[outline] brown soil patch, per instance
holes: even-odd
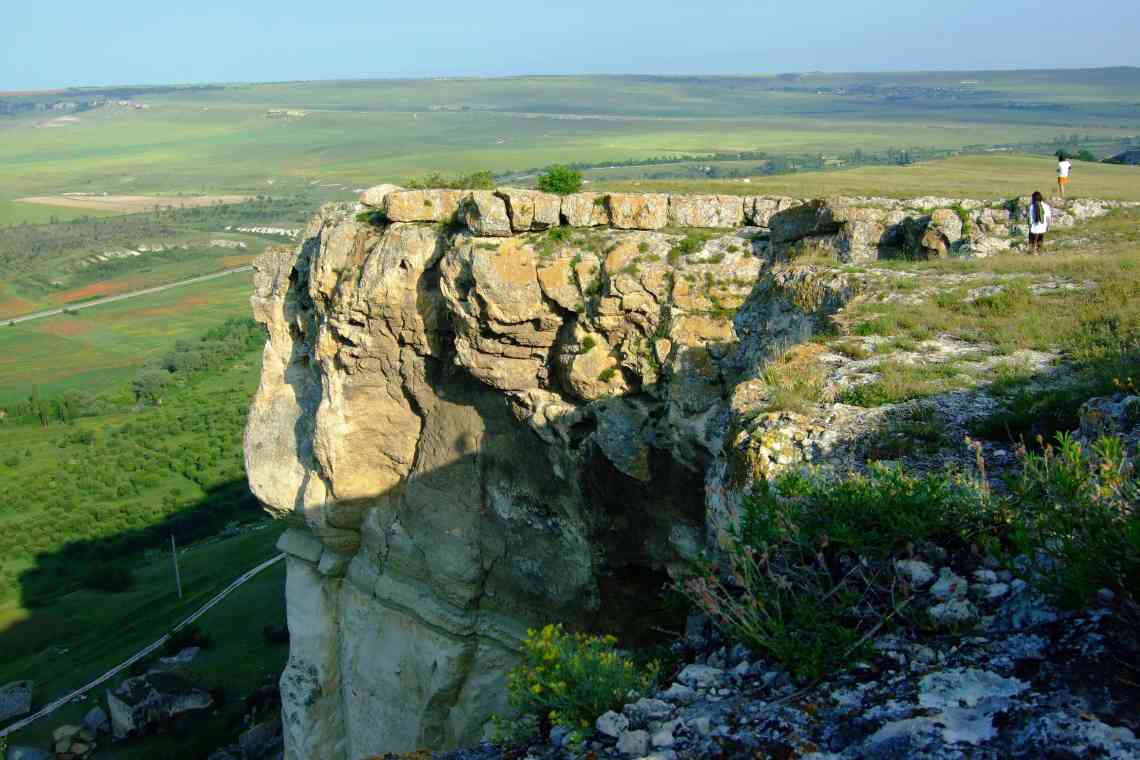
[[[33,302],[16,297],[12,297],[0,302],[0,319],[4,319],[25,314],[39,310],[40,306]]]
[[[250,196],[234,195],[175,196],[113,195],[50,195],[21,198],[17,201],[58,207],[126,213],[135,213],[153,210],[156,205],[163,208],[196,207],[212,205],[216,203],[238,203],[248,200]]]
[[[72,303],[78,301],[118,294],[131,289],[131,283],[126,281],[105,281],[94,283],[78,288],[53,294],[51,300],[57,303]]]
[[[225,268],[234,268],[247,265],[256,257],[250,255],[246,255],[244,256],[227,256],[222,259],[222,266]]]
[[[138,316],[173,316],[181,314],[199,307],[209,305],[212,301],[207,295],[198,294],[189,296],[167,305],[141,309],[135,312]]]
[[[68,337],[84,333],[92,329],[92,325],[88,322],[79,318],[65,316],[53,318],[46,320],[42,328],[44,332],[63,337]]]

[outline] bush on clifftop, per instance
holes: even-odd
[[[537,185],[540,190],[561,195],[576,193],[582,188],[582,176],[578,171],[566,166],[557,165],[551,167],[543,174],[538,177]]]

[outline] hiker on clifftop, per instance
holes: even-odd
[[[1032,195],[1029,211],[1029,254],[1041,254],[1045,234],[1051,221],[1051,210],[1048,204],[1044,202],[1041,191],[1035,191]]]
[[[1057,181],[1060,197],[1064,198],[1070,175],[1072,164],[1064,152],[1057,153],[1058,160],[1057,171]]]

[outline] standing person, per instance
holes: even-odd
[[[1060,195],[1062,199],[1065,197],[1066,188],[1068,184],[1072,164],[1064,152],[1057,153],[1058,160],[1057,173],[1057,182]]]
[[[1035,191],[1032,195],[1029,211],[1029,221],[1030,227],[1029,238],[1030,254],[1041,254],[1045,235],[1051,222],[1051,210],[1048,204],[1044,202],[1041,191]]]

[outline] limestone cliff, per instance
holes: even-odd
[[[273,250],[257,260],[253,312],[268,329],[261,384],[250,412],[245,447],[250,486],[268,509],[293,521],[280,546],[289,553],[287,595],[292,652],[281,682],[287,757],[319,760],[475,742],[492,712],[505,712],[505,678],[527,627],[557,619],[586,627],[604,611],[607,629],[635,626],[672,567],[694,557],[732,516],[733,458],[775,466],[824,457],[841,433],[766,414],[759,369],[773,349],[805,338],[858,291],[860,284],[829,270],[778,265],[807,245],[849,261],[907,249],[914,256],[979,255],[1008,246],[1017,206],[948,207],[842,201],[804,203],[787,198],[590,194],[561,198],[531,191],[407,191],[385,185],[365,192],[361,205],[327,206],[309,225],[297,250]]]

